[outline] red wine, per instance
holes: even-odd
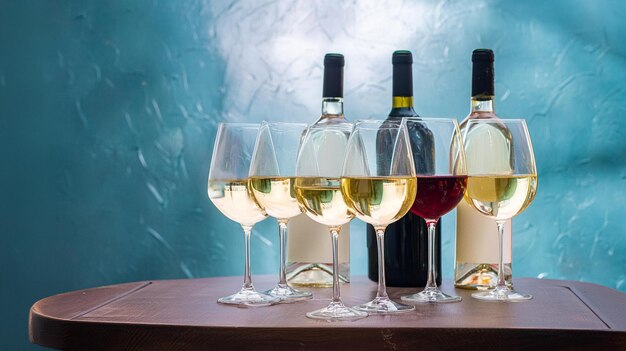
[[[461,176],[417,176],[417,194],[410,212],[427,219],[438,219],[445,214],[454,209],[463,198],[467,184],[467,175]]]
[[[387,286],[405,287],[412,286],[424,286],[427,280],[428,272],[428,229],[424,219],[408,211],[405,216],[386,227],[385,242],[385,266]],[[399,124],[403,117],[418,117],[413,107],[412,54],[408,51],[398,51],[393,53],[393,107],[385,123],[394,124]],[[432,137],[426,130],[416,130],[411,132],[412,137],[411,142],[415,165],[432,165],[433,142]],[[376,237],[375,230],[371,225],[367,225],[368,273],[369,280],[378,281],[378,263]],[[436,284],[441,285],[441,221],[436,225],[435,246],[435,252]],[[380,142],[376,147],[382,149],[392,147],[396,136],[380,137]],[[390,160],[380,158],[377,162],[379,167],[389,167]],[[426,172],[433,170],[425,169],[419,171]]]

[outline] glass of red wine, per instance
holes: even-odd
[[[400,297],[403,301],[415,303],[441,303],[458,302],[463,299],[459,296],[449,295],[442,292],[436,284],[435,259],[435,228],[440,217],[454,209],[463,198],[467,185],[467,176],[465,156],[460,130],[456,119],[410,117],[403,119],[402,123],[413,153],[420,157],[414,157],[417,181],[417,194],[410,210],[415,214],[424,218],[428,226],[428,279],[424,290],[418,293]]]

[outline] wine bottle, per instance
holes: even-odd
[[[290,284],[301,286],[318,287],[332,287],[332,253],[330,249],[330,239],[327,226],[313,221],[305,213],[291,219],[288,224],[289,233],[287,278]],[[343,55],[333,53],[325,55],[324,62],[322,109],[321,117],[313,125],[333,125],[350,124],[345,118],[343,110],[343,73],[345,62]],[[339,238],[339,281],[345,283],[349,282],[350,265],[349,260],[350,256],[349,223],[341,227]],[[319,146],[328,157],[329,165],[338,162],[343,163],[343,159],[337,160],[343,154],[337,151],[339,147],[344,147],[348,139],[341,136],[335,138],[325,137],[326,142]]]
[[[427,280],[428,270],[428,230],[425,220],[409,211],[404,217],[387,227],[385,238],[385,262],[386,282],[388,286],[424,286]],[[399,123],[403,117],[418,117],[413,107],[412,56],[411,51],[395,51],[392,56],[393,72],[393,92],[392,109],[385,123]],[[374,228],[368,224],[367,231],[368,265],[368,278],[373,281],[378,281],[378,266],[376,236]],[[429,165],[427,158],[432,152],[432,147],[425,141],[429,138],[421,138],[422,142],[411,140],[416,165]],[[435,249],[436,261],[436,284],[441,285],[441,219],[437,225]],[[392,139],[387,140],[383,138],[377,147],[383,148],[391,147]],[[379,167],[387,167],[388,160],[378,159]],[[420,135],[420,131],[411,134]]]
[[[464,139],[468,169],[470,171],[472,166],[479,166],[484,170],[488,169],[494,173],[501,173],[505,174],[510,171],[511,156],[508,150],[508,146],[511,142],[507,134],[495,128],[473,130],[469,133],[466,129],[467,122],[472,119],[498,119],[494,109],[494,55],[492,50],[486,49],[478,49],[473,51],[472,58],[472,86],[471,109],[470,113],[460,125]],[[492,219],[482,215],[463,200],[457,208],[457,222],[455,268],[455,287],[471,289],[487,289],[494,286],[497,280],[498,258],[498,249],[497,230]],[[511,220],[507,220],[504,231],[504,247],[503,256],[505,278],[507,285],[511,285],[511,263],[512,259],[511,240]],[[486,137],[501,139],[502,150],[495,157],[487,158],[482,157],[481,149],[487,146],[482,143]]]

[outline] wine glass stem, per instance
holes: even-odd
[[[340,290],[339,283],[338,260],[338,242],[339,228],[330,228],[330,232],[332,240],[332,244],[333,268],[333,290],[332,303],[341,303]]]
[[[505,221],[497,221],[498,237],[498,278],[496,287],[497,289],[506,287],[503,265],[503,235],[504,231]]]
[[[287,285],[286,272],[286,266],[287,234],[287,220],[278,220],[279,228],[279,238],[280,244],[279,242],[280,260],[279,283],[279,285]]]
[[[388,296],[386,289],[385,272],[385,266],[384,245],[384,241],[385,227],[381,228],[376,228],[377,240],[378,262],[378,283],[377,298],[387,298]]]
[[[435,259],[436,261],[435,252],[435,240],[436,226],[438,219],[433,220],[427,219],[428,233],[428,277],[427,282],[425,288],[437,288],[436,282],[436,278]]]
[[[244,233],[245,257],[244,281],[243,289],[248,290],[252,290],[253,288],[250,269],[250,238],[251,234],[252,226],[242,225]]]

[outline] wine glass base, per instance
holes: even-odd
[[[368,316],[367,312],[363,312],[346,306],[341,302],[332,302],[329,306],[318,310],[307,313],[306,317],[314,319],[327,320],[332,321],[336,320],[341,321],[352,320],[356,320],[364,318]]]
[[[253,289],[243,289],[236,293],[232,295],[224,297],[218,299],[218,303],[236,305],[250,307],[260,307],[269,306],[277,303],[281,301],[279,298],[275,297],[262,293],[258,292],[252,288]]]
[[[531,300],[533,295],[520,293],[508,287],[504,287],[502,288],[496,288],[492,290],[481,292],[473,293],[472,296],[474,298],[482,301],[499,302],[521,302]]]
[[[415,306],[398,303],[393,301],[388,298],[384,297],[378,297],[373,300],[364,304],[354,306],[354,309],[365,312],[369,314],[393,314],[409,312],[415,310]]]
[[[439,288],[435,287],[433,288],[426,288],[421,292],[411,295],[406,295],[401,297],[401,300],[404,301],[414,303],[449,303],[458,302],[462,301],[462,297],[458,296],[450,295],[443,293]]]
[[[302,291],[294,289],[286,284],[279,284],[272,289],[262,292],[264,294],[281,299],[281,302],[293,302],[305,300],[312,298],[312,293],[306,291]]]

